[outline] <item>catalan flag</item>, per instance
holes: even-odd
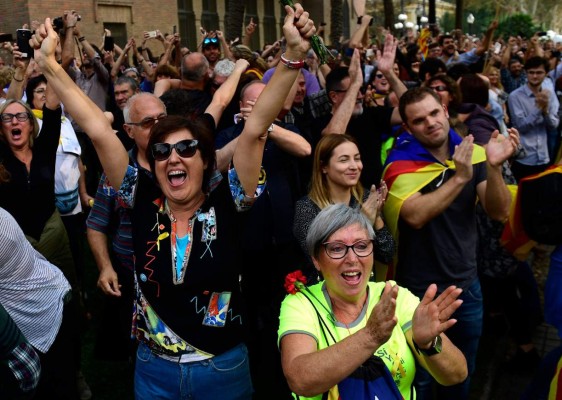
[[[404,201],[442,174],[443,178],[446,171],[456,169],[453,160],[448,160],[444,163],[439,162],[432,154],[428,152],[418,140],[408,132],[398,137],[396,146],[387,159],[387,164],[383,173],[383,177],[389,189],[388,196],[383,210],[386,222],[397,243],[399,240],[398,223],[400,211]],[[486,161],[485,150],[480,146],[474,145],[472,160],[472,165]],[[449,133],[450,154],[454,153],[455,146],[461,143],[462,139],[452,128]],[[387,279],[392,279],[394,270],[387,273]]]
[[[420,33],[418,39],[418,46],[420,50],[420,52],[423,56],[423,61],[427,58],[429,42],[431,38],[431,32],[429,28],[423,28]]]

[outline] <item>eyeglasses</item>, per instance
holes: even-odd
[[[157,118],[149,117],[144,119],[139,122],[126,122],[127,125],[139,126],[143,129],[151,129],[154,125],[154,124],[163,119],[167,117],[167,115],[166,114],[162,114],[156,117]]]
[[[439,86],[428,87],[431,89],[438,92],[448,92],[448,88],[446,86],[442,85],[437,85]]]
[[[85,63],[81,65],[85,68],[89,68],[87,69],[92,68],[93,68],[93,64],[89,63]]]
[[[19,121],[24,122],[31,118],[31,114],[27,112],[20,112],[15,114],[9,113],[4,113],[0,115],[0,119],[5,123],[10,123],[12,122],[14,117]]]
[[[33,93],[39,94],[43,94],[47,91],[46,90],[45,88],[41,88],[39,89],[33,90]]]
[[[157,143],[152,146],[152,154],[153,158],[157,161],[163,161],[167,160],[170,156],[173,148],[175,149],[177,154],[182,158],[188,158],[193,157],[196,152],[198,144],[198,140],[186,139],[178,142],[174,144],[164,143]]]
[[[218,39],[215,37],[211,38],[205,38],[203,43],[204,45],[211,44],[218,44]]]
[[[350,247],[358,257],[366,257],[372,254],[374,247],[373,240],[360,240],[351,245],[346,245],[345,243],[334,241],[336,242],[326,242],[322,244],[324,246],[326,253],[330,258],[335,259],[341,259],[346,256]]]

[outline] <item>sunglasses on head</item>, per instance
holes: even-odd
[[[212,44],[216,44],[218,43],[218,39],[215,37],[211,38],[205,38],[203,43],[205,44],[203,45]]]
[[[447,87],[443,85],[438,85],[440,86],[433,86],[429,88],[431,89],[438,92],[448,92],[448,88]]]
[[[174,144],[164,143],[157,143],[153,145],[151,149],[153,158],[157,161],[163,161],[167,160],[170,156],[173,148],[175,149],[177,154],[182,158],[188,158],[193,157],[196,152],[198,144],[198,140],[190,139],[186,139],[178,142]]]

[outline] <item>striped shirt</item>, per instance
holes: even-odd
[[[8,312],[31,345],[40,351],[46,353],[54,341],[61,324],[64,305],[63,301],[64,297],[71,289],[69,284],[62,272],[48,261],[30,245],[14,218],[6,211],[0,207],[0,302]]]

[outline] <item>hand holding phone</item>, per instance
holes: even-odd
[[[18,29],[16,36],[17,45],[19,50],[22,54],[22,58],[29,58],[33,57],[33,50],[30,45],[29,41],[32,35],[31,31],[28,29]]]

